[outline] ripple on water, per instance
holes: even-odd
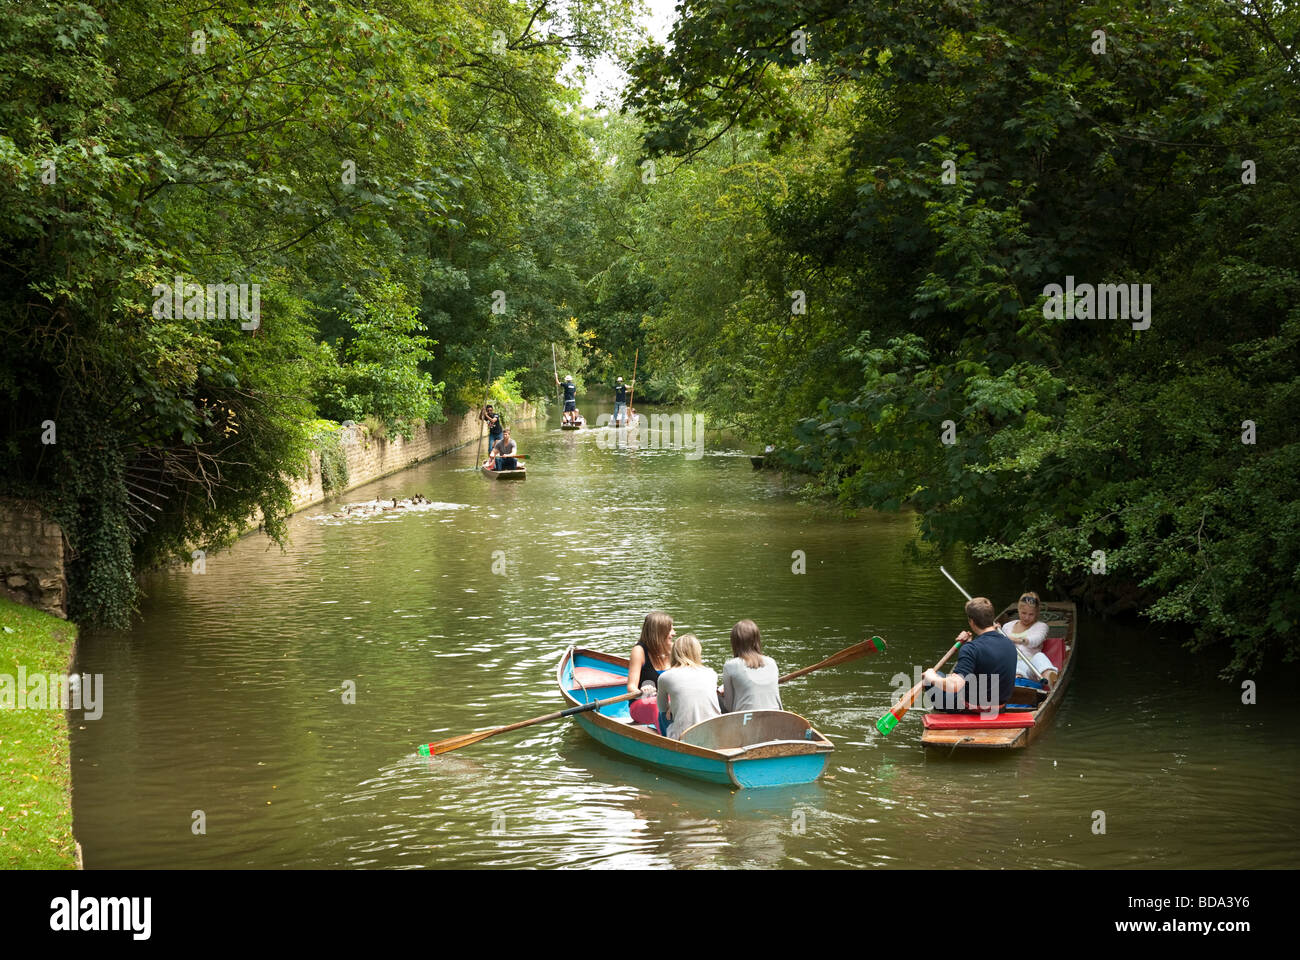
[[[373,502],[436,493],[440,502],[372,517],[332,518],[336,504],[291,518],[285,553],[252,536],[207,559],[205,576],[177,570],[149,576],[139,622],[129,633],[85,632],[78,669],[105,674],[105,717],[73,729],[74,814],[90,867],[881,867],[947,864],[956,867],[1296,867],[1299,781],[1295,704],[1239,705],[1239,694],[1171,642],[1112,623],[1086,620],[1078,671],[1055,724],[1031,749],[992,759],[926,755],[917,710],[885,739],[872,730],[904,677],[935,661],[960,627],[960,601],[931,567],[909,562],[916,518],[866,514],[853,519],[791,499],[775,471],[754,471],[730,440],[692,461],[672,450],[601,449],[592,439],[521,425],[532,460],[526,484],[487,482],[462,452],[377,482],[354,494]],[[570,721],[542,723],[440,757],[420,758],[417,744],[555,712],[554,667],[569,644],[626,655],[648,610],[657,608],[700,637],[708,663],[721,667],[735,620],[752,616],[783,671],[814,662],[873,633],[887,638],[887,652],[789,683],[782,699],[836,743],[825,774],[817,784],[740,792],[677,778],[603,748]],[[955,558],[945,561],[962,583],[1008,598],[1023,586],[1015,576]],[[197,839],[189,828],[194,810],[205,811],[209,832]],[[1109,818],[1105,836],[1090,829],[1097,809]],[[793,552],[804,551],[806,573],[793,573]]]

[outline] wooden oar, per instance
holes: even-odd
[[[642,696],[638,691],[598,701],[594,701],[525,721],[480,732],[463,735],[432,743],[419,746],[417,752],[422,756],[433,756],[464,747],[496,735],[540,723],[562,718],[628,700]]]
[[[1014,644],[1016,652],[1020,659],[1026,666],[1033,676],[1042,679],[1042,674],[1023,653],[1020,648],[1020,644]],[[971,595],[965,591],[963,587],[941,566],[940,569],[944,576],[965,596],[968,601],[972,599]]]
[[[483,416],[487,402],[487,398],[490,391],[492,365],[494,348],[490,347],[488,375],[487,385],[485,388],[484,400],[479,412],[480,426],[480,431],[476,448],[476,462],[478,459],[478,455],[481,450],[483,435],[483,430],[485,423]]]
[[[554,343],[552,343],[553,363],[553,370],[554,376],[557,386],[557,401],[562,409],[562,394],[559,393],[559,388],[558,367],[556,361],[556,348]]]
[[[876,723],[876,729],[882,735],[888,735],[914,704],[924,685],[924,680],[914,685],[911,689],[890,712],[882,716]],[[934,667],[937,672],[948,660],[961,647],[962,642],[958,640],[947,652]]]
[[[635,393],[636,379],[637,363],[639,359],[639,345],[634,356],[634,367],[629,402],[625,410],[624,414],[623,426],[630,425],[630,414],[634,400]]]
[[[815,664],[797,670],[780,678],[778,682],[783,683],[817,670],[851,661],[876,652],[883,652],[885,648],[885,641],[877,636],[844,649],[833,655]]]
[[[419,746],[416,751],[422,756],[434,756],[467,746],[498,734],[600,708],[604,706],[638,698],[642,695],[639,691],[580,705],[532,719],[509,725],[450,738],[434,743]],[[780,684],[821,668],[841,664],[884,649],[884,641],[879,637],[874,637],[869,640],[854,645],[814,665],[797,670],[779,679]]]

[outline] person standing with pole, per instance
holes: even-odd
[[[562,388],[564,420],[570,422],[574,420],[576,415],[576,386],[571,375],[566,375]],[[561,386],[558,377],[556,381],[557,387]]]
[[[617,378],[615,389],[615,411],[614,418],[615,426],[619,426],[626,420],[629,395],[627,386],[621,376]]]

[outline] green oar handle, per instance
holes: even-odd
[[[877,731],[882,735],[887,736],[912,707],[924,684],[923,680],[911,689],[898,705],[879,719],[876,724]],[[941,668],[962,645],[962,641],[957,641],[945,654],[934,667],[936,671]]]

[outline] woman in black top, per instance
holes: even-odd
[[[660,674],[669,667],[671,642],[675,634],[672,618],[664,612],[652,611],[645,617],[640,639],[630,652],[627,688],[628,693],[639,693],[646,683],[657,685]],[[645,706],[645,717],[638,716],[638,709],[642,707],[641,701],[632,701],[629,708],[634,722],[656,724],[658,719],[657,702],[652,697]]]

